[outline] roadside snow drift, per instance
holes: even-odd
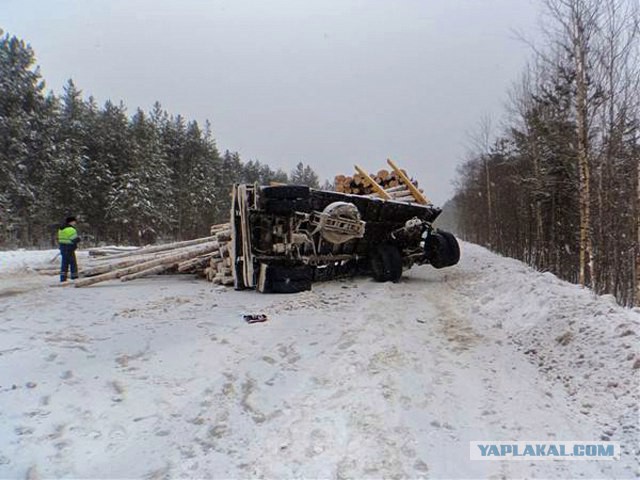
[[[111,282],[84,289],[48,288],[56,279],[36,275],[29,268],[49,260],[55,253],[0,253],[0,477],[170,478],[323,477],[352,478],[602,477],[633,478],[638,477],[639,312],[617,307],[614,302],[469,244],[464,244],[461,265],[438,271],[428,267],[413,268],[398,285],[361,279],[315,285],[313,291],[286,297],[228,290],[186,276],[163,276],[127,283]],[[468,442],[479,440],[609,440],[622,442],[621,461],[534,461],[470,462]],[[267,314],[269,321],[250,325],[242,320],[242,313]],[[5,268],[10,257],[17,268]]]

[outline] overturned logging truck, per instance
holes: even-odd
[[[132,249],[113,247],[89,250],[92,262],[83,266],[75,286],[83,287],[110,280],[128,281],[152,275],[177,272],[198,274],[217,284],[233,286],[237,289],[255,289],[260,292],[291,293],[309,290],[313,282],[357,275],[370,275],[379,281],[397,281],[405,270],[416,264],[430,264],[437,269],[457,264],[460,255],[459,246],[454,236],[432,225],[442,210],[433,206],[418,187],[394,162],[388,160],[391,171],[381,170],[373,177],[356,165],[357,175],[336,177],[336,191],[324,191],[298,185],[277,185],[265,186],[238,184],[233,187],[230,222],[211,226],[210,237]],[[56,269],[46,269],[43,273],[56,274]]]
[[[416,264],[429,264],[436,268],[452,266],[459,261],[460,252],[456,238],[450,233],[437,229],[432,225],[442,210],[433,206],[412,181],[392,161],[387,160],[399,179],[399,185],[385,189],[360,167],[355,166],[362,181],[374,193],[361,195],[319,190],[299,185],[234,185],[232,195],[230,256],[233,281],[235,289],[253,289],[266,293],[292,293],[309,290],[313,282],[357,275],[371,275],[377,281],[397,281],[405,270]]]

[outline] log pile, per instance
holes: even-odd
[[[361,174],[356,172],[350,175],[345,175],[341,174],[336,176],[334,182],[336,192],[343,193],[361,195],[369,195],[375,193],[373,187]],[[374,174],[370,174],[371,178],[380,186],[384,189],[392,188],[400,186],[401,182],[397,175],[394,171],[390,171],[386,169],[381,169]],[[413,180],[414,185],[418,186],[417,181]]]
[[[216,238],[219,246],[217,252],[209,258],[203,271],[204,276],[210,281],[216,284],[227,285],[233,285],[234,282],[232,274],[232,262],[230,252],[231,230],[227,229],[216,233]]]
[[[336,175],[334,182],[335,192],[375,197],[409,203],[429,204],[430,203],[424,195],[424,190],[419,187],[417,180],[408,177],[407,171],[399,168],[390,158],[387,162],[391,170],[383,169],[379,170],[375,173],[368,173],[356,164],[356,173],[352,175]]]
[[[211,235],[207,237],[185,241],[134,249],[114,249],[110,247],[103,249],[93,249],[88,253],[95,259],[79,271],[80,279],[71,284],[61,284],[83,287],[110,280],[119,279],[124,282],[152,275],[170,272],[197,274],[221,284],[228,284],[228,278],[231,274],[227,244],[230,239],[230,230],[229,223],[212,226]],[[216,275],[211,276],[208,271],[215,267]],[[224,264],[225,268],[220,267]]]

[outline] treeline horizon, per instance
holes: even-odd
[[[68,215],[77,216],[85,244],[115,243],[138,245],[163,240],[179,240],[207,235],[211,224],[228,221],[230,190],[233,183],[291,182],[318,187],[318,177],[311,167],[300,163],[289,173],[256,160],[243,161],[236,151],[219,152],[208,121],[202,126],[196,121],[168,113],[157,101],[148,113],[139,108],[130,116],[125,105],[108,100],[100,107],[92,96],[86,98],[72,80],[68,80],[61,95],[47,91],[32,48],[24,41],[7,33],[0,38],[0,248],[47,246],[54,244],[57,227]]]
[[[459,234],[466,240],[486,246],[499,253],[522,260],[539,270],[551,272],[566,280],[591,288],[596,292],[613,294],[622,305],[640,305],[640,40],[638,3],[630,0],[544,0],[544,46],[536,48],[531,63],[508,94],[508,113],[496,134],[488,120],[482,121],[467,162],[459,168],[457,189],[453,200],[457,214]]]

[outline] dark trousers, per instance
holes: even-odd
[[[62,244],[59,246],[61,255],[61,262],[60,281],[66,281],[69,269],[71,270],[71,279],[75,279],[78,278],[78,272],[76,259],[75,252],[75,245],[66,245]]]

